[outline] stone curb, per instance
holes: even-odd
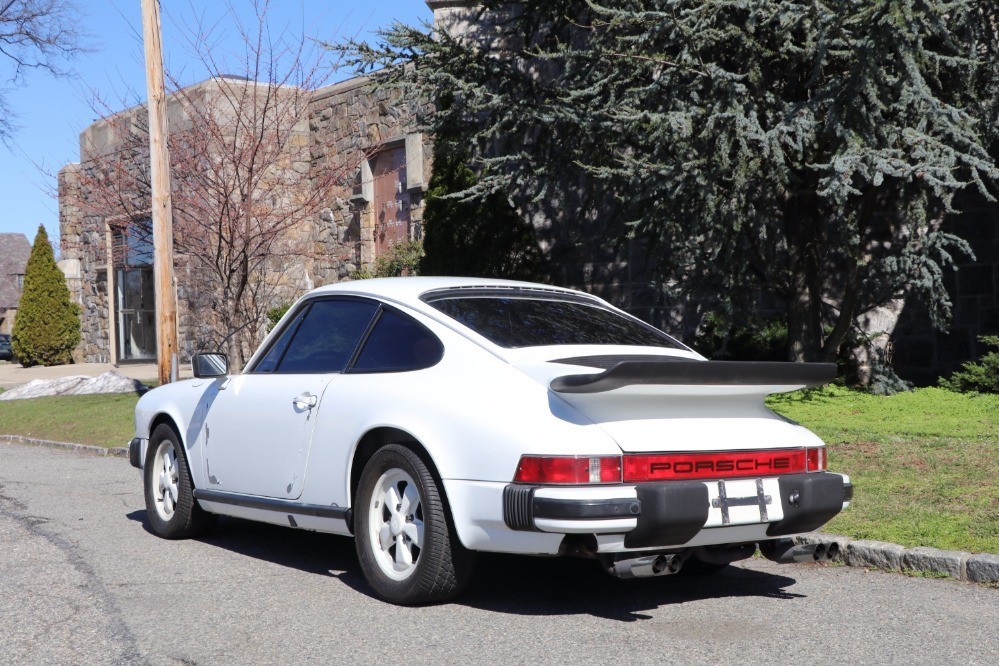
[[[127,447],[104,447],[38,439],[16,435],[0,435],[0,442],[23,445],[65,449],[99,456],[128,458],[129,452]]]
[[[893,571],[931,572],[970,582],[981,583],[999,583],[999,555],[987,553],[974,554],[960,551],[948,551],[925,547],[905,548],[897,544],[870,540],[857,540],[841,535],[814,532],[793,537],[795,542],[801,544],[838,544],[839,554],[834,561],[855,567],[865,567]],[[128,447],[103,447],[38,439],[15,435],[0,435],[0,442],[65,449],[99,456],[129,458]]]
[[[902,572],[926,572],[945,575],[952,578],[977,583],[999,583],[999,555],[987,553],[974,554],[961,551],[950,551],[924,547],[906,548],[898,544],[869,540],[855,540],[846,536],[814,532],[793,537],[795,542],[801,544],[838,544],[839,554],[833,561],[856,567],[863,567]]]

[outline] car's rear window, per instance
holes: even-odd
[[[595,304],[575,300],[555,298],[529,298],[505,296],[427,297],[427,303],[466,326],[499,346],[510,348],[556,345],[616,345],[651,346],[684,349],[684,346],[664,333],[646,324]]]

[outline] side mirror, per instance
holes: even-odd
[[[195,378],[213,378],[225,376],[228,372],[228,359],[226,355],[222,353],[198,353],[192,356],[192,370]]]

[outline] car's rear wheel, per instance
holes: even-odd
[[[211,530],[217,517],[200,508],[194,499],[193,488],[184,451],[175,432],[169,425],[161,424],[155,428],[150,438],[144,469],[144,490],[148,518],[153,531],[160,536],[170,539],[180,539],[201,535]]]
[[[468,581],[472,566],[471,555],[459,542],[449,519],[440,489],[431,472],[417,454],[404,446],[390,445],[377,451],[366,465],[360,478],[355,506],[355,534],[358,557],[363,573],[377,595],[390,602],[411,605],[442,601],[456,596]]]

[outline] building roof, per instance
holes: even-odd
[[[28,239],[24,234],[16,233],[0,233],[0,312],[18,305],[21,294],[21,290],[18,285],[17,276],[25,274],[25,269],[31,250],[31,245]]]

